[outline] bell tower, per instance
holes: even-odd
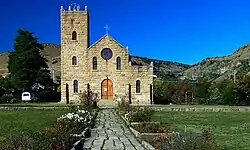
[[[82,79],[84,76],[87,62],[85,58],[87,58],[87,51],[86,51],[89,46],[89,15],[87,6],[85,6],[84,10],[81,10],[79,5],[75,4],[71,4],[66,10],[62,5],[60,11],[61,35],[61,102],[64,103],[75,101],[77,101],[73,98],[83,86],[83,83],[81,83]],[[68,91],[67,95],[65,91]]]

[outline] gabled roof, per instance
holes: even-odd
[[[102,40],[107,37],[108,38],[109,38],[116,43],[121,47],[125,49],[126,48],[117,41],[109,35],[107,34],[106,34],[103,36],[98,40],[90,46],[89,46],[88,50],[89,49],[93,47],[97,44]]]

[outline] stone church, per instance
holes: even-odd
[[[117,97],[126,96],[130,104],[153,104],[153,63],[147,66],[139,66],[131,65],[129,58],[128,48],[126,48],[109,35],[107,34],[102,37],[90,46],[89,21],[89,12],[86,6],[84,10],[80,10],[79,6],[73,8],[70,6],[65,10],[62,5],[60,10],[61,28],[61,103],[79,103],[79,94],[90,89],[99,95],[100,101],[109,101],[113,102]]]

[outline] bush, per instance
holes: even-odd
[[[83,110],[78,110],[78,111],[66,114],[61,116],[57,121],[58,125],[63,127],[64,128],[69,132],[73,134],[79,134],[86,128],[90,126],[90,122],[92,118],[90,112]]]
[[[166,135],[162,135],[158,136],[153,139],[154,140],[153,145],[156,149],[161,150],[169,149],[170,150],[219,150],[220,148],[213,137],[213,136],[210,130],[202,130],[204,131],[200,134],[192,133],[183,133],[185,134],[174,133]]]
[[[132,108],[129,103],[130,102],[126,101],[126,97],[124,96],[125,97],[120,97],[120,101],[118,101],[118,105],[119,111],[123,113],[127,113],[132,110]]]
[[[84,104],[86,107],[91,109],[92,108],[97,108],[97,103],[98,103],[100,99],[99,98],[98,93],[95,93],[91,90],[87,91],[84,91],[84,92],[80,94],[80,103]]]
[[[27,136],[27,132],[26,134],[22,134],[18,136],[13,136],[7,137],[7,139],[3,141],[1,141],[1,146],[0,144],[1,149],[10,150],[18,150],[33,149],[37,148],[35,146],[35,142],[33,138],[31,137],[33,136]]]
[[[14,96],[11,94],[4,94],[0,99],[0,103],[10,103],[13,98],[14,100]]]
[[[130,111],[128,116],[128,120],[131,122],[147,122],[151,121],[152,117],[153,113],[154,115],[154,110],[147,108],[141,107],[137,107],[139,108],[135,108]]]
[[[142,133],[168,133],[170,132],[168,128],[167,129],[166,124],[162,124],[150,123],[142,123],[138,124],[132,126],[138,131]]]

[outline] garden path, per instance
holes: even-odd
[[[96,121],[96,126],[91,132],[91,137],[87,139],[84,143],[84,149],[99,150],[99,149],[108,150],[143,150],[145,149],[137,140],[131,132],[126,126],[118,115],[115,109],[103,109],[99,111]]]

